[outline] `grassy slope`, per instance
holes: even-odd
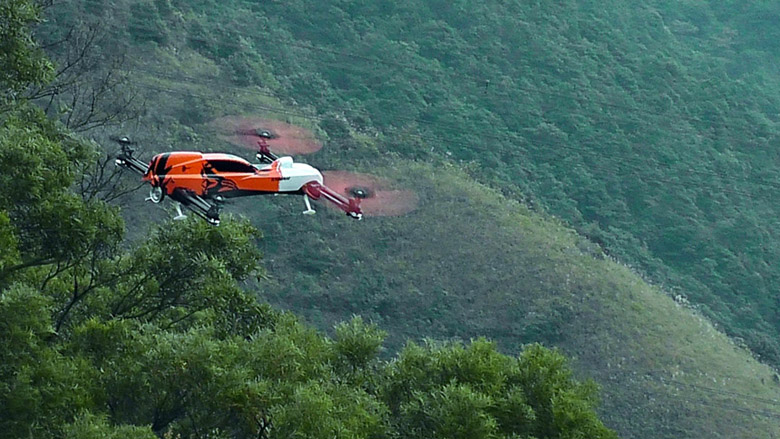
[[[236,200],[227,210],[248,214],[265,233],[263,244],[270,279],[257,287],[260,297],[304,316],[308,321],[325,330],[354,313],[375,321],[391,333],[385,347],[392,352],[408,339],[428,337],[465,339],[485,335],[497,341],[505,352],[514,352],[523,343],[538,341],[561,348],[574,359],[581,376],[594,378],[602,385],[603,417],[626,438],[719,437],[765,437],[774,427],[780,401],[780,390],[770,369],[758,363],[702,319],[603,254],[601,249],[555,220],[536,213],[482,185],[447,162],[423,164],[400,160],[386,160],[372,172],[398,181],[399,186],[415,188],[420,197],[420,209],[402,218],[373,218],[357,223],[321,206],[316,217],[298,215],[303,206],[298,198],[285,197]],[[182,125],[177,122],[146,134],[159,146],[146,145],[149,150],[164,150],[178,144],[194,149],[230,150],[229,146],[215,139],[207,124]],[[140,76],[138,80],[170,91],[151,98],[161,113],[176,114],[193,96],[205,102],[222,91],[160,77]],[[149,64],[165,65],[170,77],[185,74],[207,82],[214,72],[210,62],[188,51],[173,57],[168,51],[154,50],[142,57]],[[257,113],[258,97],[251,89],[234,88],[230,102],[219,108],[205,106],[203,121],[227,113]],[[130,223],[147,221],[172,207],[144,206],[135,195]],[[306,160],[318,165],[332,161],[343,153],[343,138],[329,142],[324,150]],[[358,157],[376,149],[375,140],[353,133],[348,140]],[[364,171],[374,166],[365,161],[352,167]],[[164,123],[167,119],[159,114],[149,119]],[[280,102],[267,101],[263,104],[278,107]],[[297,119],[298,123],[311,124],[313,120]],[[755,398],[779,401],[774,405]],[[267,116],[285,118],[281,113]]]
[[[284,83],[286,92],[323,113],[343,111],[356,125],[372,125],[388,135],[387,148],[410,158],[452,153],[452,158],[482,165],[473,175],[507,193],[532,198],[625,261],[640,268],[655,280],[679,288],[731,334],[742,337],[768,361],[780,364],[780,346],[774,340],[779,331],[774,286],[780,275],[774,268],[780,252],[776,188],[780,179],[777,157],[779,87],[758,64],[748,64],[742,36],[714,18],[699,19],[711,9],[706,3],[656,1],[638,5],[618,0],[606,2],[409,2],[402,5],[383,2],[293,2],[248,12],[270,17],[271,25],[261,32],[247,31]]]
[[[769,432],[780,433],[775,420],[747,411],[779,411],[777,403],[768,405],[740,394],[780,401],[780,390],[769,367],[760,365],[702,318],[683,307],[627,269],[595,252],[592,245],[556,222],[543,218],[475,183],[458,171],[411,164],[404,166],[407,182],[425,195],[419,211],[399,219],[371,219],[359,224],[347,222],[338,215],[325,214],[311,220],[287,215],[299,205],[283,203],[270,209],[288,220],[266,239],[267,265],[274,281],[261,287],[261,295],[279,305],[291,308],[324,328],[352,313],[368,316],[390,332],[389,348],[395,348],[407,338],[469,338],[488,334],[508,352],[515,351],[522,342],[541,341],[559,347],[574,357],[582,375],[594,377],[603,387],[604,417],[624,437],[769,437]]]
[[[768,368],[760,365],[702,320],[632,274],[630,270],[602,257],[599,249],[551,219],[538,216],[471,180],[466,174],[439,161],[434,166],[400,161],[378,167],[377,173],[400,177],[405,186],[416,187],[422,197],[420,210],[404,218],[349,222],[336,213],[323,211],[315,218],[300,217],[300,201],[286,198],[238,201],[231,209],[249,213],[268,236],[264,242],[271,281],[261,286],[260,295],[302,314],[322,328],[355,312],[368,316],[392,333],[387,345],[392,350],[409,337],[466,338],[484,334],[498,341],[506,351],[512,351],[521,343],[539,341],[558,346],[577,358],[578,371],[602,383],[605,419],[625,437],[768,437],[776,424],[778,406],[763,399],[780,400],[780,390]],[[176,147],[223,149],[225,145],[215,141],[201,122],[229,113],[258,113],[259,104],[280,105],[245,88],[227,87],[219,80],[220,66],[183,48],[175,56],[170,50],[156,49],[137,54],[144,68],[165,71],[165,75],[138,74],[138,82],[174,92],[149,89],[149,113],[135,133],[159,146],[148,147],[155,151]],[[310,158],[317,165],[343,161],[345,139],[331,139],[330,150]],[[371,156],[380,148],[376,142],[359,136],[347,139],[360,157]],[[159,215],[159,209],[132,211],[135,221],[148,221],[148,214]],[[351,167],[364,170],[369,164],[355,159]],[[177,81],[178,75],[197,79]],[[311,125],[317,121],[296,120]]]
[[[179,111],[159,126],[196,124],[217,111],[232,112],[236,84],[260,85],[254,98],[259,104],[275,93],[296,109],[327,119],[322,129],[337,139],[344,128],[332,122],[344,117],[358,129],[385,134],[375,152],[397,151],[404,158],[435,160],[443,157],[474,165],[475,178],[519,199],[540,205],[607,249],[615,257],[689,297],[732,336],[742,337],[769,364],[780,364],[779,322],[775,286],[780,277],[774,261],[780,259],[778,154],[780,90],[763,63],[750,64],[765,54],[752,45],[743,24],[732,30],[717,4],[656,0],[637,7],[622,0],[603,2],[443,2],[429,1],[313,2],[304,0],[267,3],[159,0],[133,3],[115,2],[103,20],[128,24],[117,31],[134,43],[156,44],[168,51],[195,48],[221,71],[191,88],[217,92],[218,99],[196,95],[166,109]],[[172,79],[167,71],[161,82],[184,81],[202,68],[196,64]],[[327,163],[339,166],[355,165],[355,158],[343,153]],[[84,0],[91,9],[105,11],[103,0]],[[141,61],[144,69],[166,70],[150,59]],[[247,112],[260,112],[262,104],[244,106]]]

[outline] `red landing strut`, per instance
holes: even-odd
[[[343,211],[349,216],[358,220],[362,219],[363,213],[360,207],[360,198],[347,198],[327,187],[315,181],[303,185],[302,191],[313,200],[317,200],[323,198],[330,202]]]

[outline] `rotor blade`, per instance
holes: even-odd
[[[134,145],[138,143],[136,142],[131,140],[129,137],[125,136],[110,135],[109,140],[119,143],[123,145]]]
[[[236,145],[258,151],[258,141],[265,141],[272,151],[283,154],[309,154],[317,151],[322,148],[322,143],[316,139],[312,132],[304,128],[276,120],[253,117],[233,116],[226,116],[213,121],[212,125],[221,133],[220,138]]]
[[[414,211],[419,201],[417,196],[413,191],[392,189],[387,181],[370,175],[341,171],[323,171],[324,184],[336,192],[346,197],[360,199],[360,208],[366,216],[399,216]]]

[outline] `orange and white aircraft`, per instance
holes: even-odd
[[[269,194],[290,194],[303,196],[306,208],[303,214],[314,214],[310,200],[326,200],[352,218],[361,219],[365,213],[371,216],[396,216],[405,214],[415,209],[418,199],[413,191],[393,189],[394,184],[372,176],[342,171],[327,171],[323,173],[308,164],[294,162],[287,154],[306,154],[318,151],[322,146],[311,131],[282,121],[246,116],[225,116],[212,122],[212,127],[216,128],[220,138],[237,146],[254,150],[259,163],[253,164],[233,154],[179,151],[156,154],[148,164],[134,157],[133,143],[127,137],[112,137],[122,148],[114,163],[142,175],[142,180],[150,184],[149,201],[159,203],[167,197],[177,202],[178,219],[186,217],[181,212],[182,205],[212,224],[219,225],[219,212],[225,199],[239,197]],[[270,151],[271,147],[286,155],[279,157]]]
[[[117,165],[141,174],[143,180],[151,185],[148,200],[159,204],[166,196],[177,201],[178,218],[184,218],[179,206],[183,205],[212,224],[218,225],[220,205],[227,198],[269,194],[290,194],[303,195],[306,207],[304,214],[314,214],[309,199],[317,200],[324,198],[352,218],[361,219],[363,215],[359,201],[370,192],[358,190],[351,191],[347,197],[325,186],[321,172],[307,164],[295,163],[290,156],[278,157],[269,151],[268,144],[258,140],[258,158],[262,164],[253,164],[233,154],[181,151],[156,154],[147,165],[133,156],[132,142],[127,137],[114,138],[123,148],[115,161]]]

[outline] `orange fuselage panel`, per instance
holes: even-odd
[[[280,191],[280,182],[284,180],[279,163],[275,162],[268,166],[259,168],[238,157],[227,154],[218,154],[191,152],[174,152],[155,155],[151,161],[143,179],[155,186],[160,186],[168,196],[178,189],[206,197],[218,195],[229,197],[262,193],[274,193]]]

